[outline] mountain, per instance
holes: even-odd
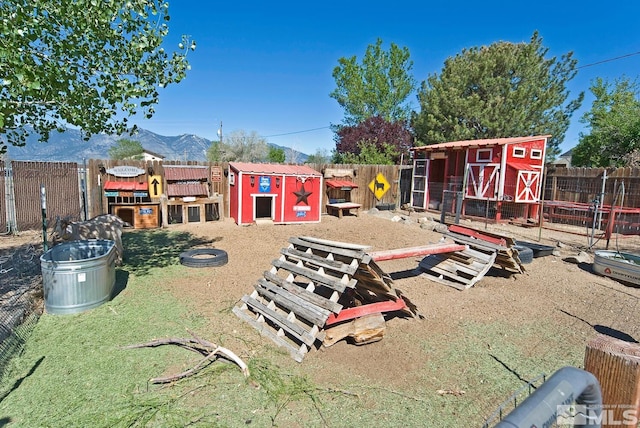
[[[163,136],[140,128],[134,136],[124,135],[109,135],[103,134],[93,135],[88,141],[84,141],[80,130],[67,128],[64,133],[52,132],[47,143],[39,143],[37,135],[31,134],[27,139],[26,145],[22,147],[9,146],[7,158],[11,160],[38,161],[53,161],[82,163],[86,159],[109,159],[108,150],[118,140],[124,138],[141,142],[143,148],[156,154],[164,156],[167,161],[175,160],[186,161],[206,161],[206,152],[211,143],[210,140],[191,134],[184,134],[177,136]],[[292,163],[300,163],[306,161],[308,155],[288,148],[268,143],[271,146],[285,150],[286,161]]]

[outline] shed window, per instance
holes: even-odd
[[[513,150],[513,157],[518,158],[524,158],[526,154],[526,149],[522,147],[514,147]]]
[[[491,161],[492,155],[492,149],[478,149],[476,152],[476,161],[479,162],[487,162]]]
[[[542,150],[536,149],[532,149],[530,155],[531,159],[541,159],[542,157]]]

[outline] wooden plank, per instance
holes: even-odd
[[[468,236],[498,245],[502,246],[506,246],[507,242],[504,237],[489,233],[477,231],[477,230],[470,228],[454,224],[453,224],[448,227],[450,232]]]
[[[298,275],[300,275],[313,281],[314,283],[323,285],[342,293],[347,288],[354,288],[357,281],[351,278],[347,283],[345,283],[335,277],[326,276],[319,273],[318,272],[308,268],[299,266],[295,264],[279,260],[273,260],[272,265],[276,267]]]
[[[366,254],[364,249],[357,249],[353,248],[351,249],[332,246],[298,238],[293,237],[288,240],[292,244],[298,249],[303,248],[308,248],[326,253],[331,253],[353,259],[360,259],[364,258]],[[334,242],[332,241],[322,241],[325,242]],[[363,245],[359,247],[365,248]]]
[[[509,247],[494,244],[489,242],[483,241],[476,239],[463,235],[448,232],[444,234],[453,240],[458,243],[462,243],[488,251],[502,251],[507,249]]]
[[[281,288],[269,283],[265,280],[261,278],[255,286],[257,292],[268,299],[293,312],[299,317],[308,321],[320,327],[323,326],[330,312],[322,308],[312,305],[296,296]]]
[[[350,265],[340,261],[330,260],[320,256],[295,249],[296,248],[283,248],[279,252],[287,257],[309,263],[315,266],[321,267],[344,274],[353,275],[357,269],[357,265]]]
[[[327,348],[340,340],[347,337],[352,337],[356,345],[372,343],[381,340],[384,335],[386,324],[383,315],[379,313],[374,313],[362,317],[342,324],[335,325],[327,330],[327,335],[324,340],[323,345]]]
[[[421,246],[411,247],[373,252],[369,252],[369,254],[375,262],[405,258],[421,255],[437,254],[442,253],[446,253],[465,250],[466,245],[447,243],[437,243]]]
[[[466,289],[466,285],[458,282],[453,281],[448,279],[443,276],[434,275],[429,273],[430,272],[423,272],[422,275],[436,282],[440,283],[444,285],[447,285],[462,291]]]
[[[267,318],[300,341],[310,346],[315,342],[316,337],[312,332],[307,330],[300,325],[287,319],[284,315],[280,314],[273,310],[268,308],[267,306],[245,294],[241,299],[243,302],[255,312],[260,314]]]
[[[398,311],[406,308],[406,304],[402,298],[398,298],[395,302],[391,300],[353,307],[344,309],[337,315],[331,314],[324,326],[328,326],[345,321],[371,314]]]
[[[240,307],[237,306],[232,309],[233,313],[256,329],[261,334],[269,338],[279,346],[284,347],[296,362],[301,362],[308,351],[304,345],[299,347],[294,346],[288,341],[274,333],[270,327],[264,323],[260,323],[244,312]]]
[[[335,313],[339,313],[343,306],[341,304],[332,301],[320,295],[307,290],[304,288],[283,279],[268,271],[264,271],[264,277],[265,279],[283,288],[293,294],[313,304],[313,305],[321,307]]]

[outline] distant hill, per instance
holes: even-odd
[[[74,162],[81,163],[86,159],[109,159],[108,150],[118,140],[124,138],[139,141],[145,149],[157,154],[164,156],[167,161],[176,160],[187,161],[206,161],[206,152],[212,141],[195,135],[187,134],[176,136],[163,136],[140,128],[138,133],[132,136],[126,135],[118,136],[102,134],[92,136],[88,141],[84,141],[80,130],[68,129],[64,133],[52,132],[47,143],[39,143],[37,135],[30,135],[25,146],[21,147],[8,146],[8,159],[13,160]],[[268,145],[285,150],[286,162],[291,163],[303,163],[308,158],[306,154],[284,147],[273,144]]]

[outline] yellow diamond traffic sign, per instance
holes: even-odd
[[[376,177],[369,183],[368,187],[374,194],[377,200],[380,200],[386,192],[390,189],[390,185],[386,179],[382,174],[383,173],[378,173]]]

